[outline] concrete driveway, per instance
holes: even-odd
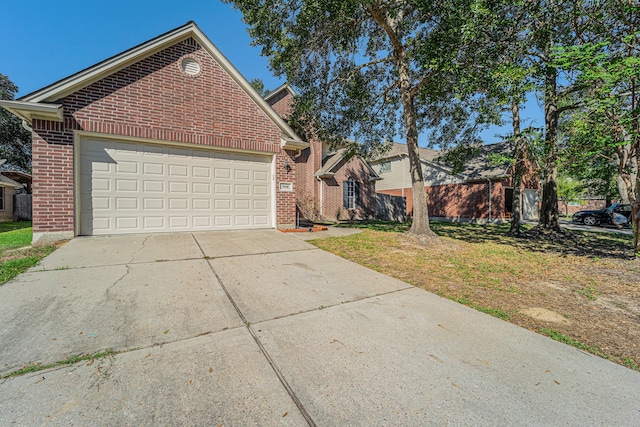
[[[244,232],[213,232],[92,238],[77,238],[53,253],[33,270],[0,287],[0,372],[8,373],[30,363],[52,363],[74,355],[114,349],[117,355],[0,380],[0,425],[372,425],[577,425],[640,425],[640,374],[343,260],[290,235],[271,230]]]

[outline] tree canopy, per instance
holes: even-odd
[[[7,161],[4,166],[12,169],[16,169],[25,172],[30,172],[31,168],[31,133],[22,126],[21,120],[11,113],[3,108],[0,108],[0,159],[6,159]],[[7,76],[0,74],[0,99],[5,100],[13,100],[18,90],[17,86],[11,82]]]

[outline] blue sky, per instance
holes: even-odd
[[[240,13],[235,11],[230,5],[214,0],[188,0],[180,2],[164,0],[108,0],[64,0],[60,1],[36,0],[29,2],[22,0],[3,0],[0,30],[0,73],[7,75],[19,88],[18,97],[23,96],[159,35],[193,20],[209,38],[248,80],[260,77],[268,89],[274,89],[285,81],[275,78],[270,72],[267,58],[260,56],[260,48],[250,46],[251,41]],[[482,136],[488,143],[497,141],[494,134],[501,131],[495,128],[484,132]],[[538,108],[535,102],[529,102],[527,114]]]

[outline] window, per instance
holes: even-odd
[[[360,192],[360,183],[352,179],[350,179],[343,182],[343,205],[344,209],[359,209],[361,201]]]
[[[4,205],[5,189],[4,187],[0,187],[0,210],[4,210]]]
[[[383,162],[379,164],[379,173],[386,173],[391,171],[391,162],[387,161],[388,162]]]

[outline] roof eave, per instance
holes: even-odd
[[[289,139],[303,142],[296,133],[267,103],[257,92],[245,78],[217,48],[199,28],[195,22],[191,21],[186,24],[110,58],[37,91],[20,98],[20,101],[36,103],[56,101],[72,93],[145,58],[150,56],[174,44],[193,37],[236,82],[245,92],[281,130]]]
[[[302,150],[308,148],[310,145],[310,143],[299,139],[294,139],[282,137],[281,142],[281,148],[285,150]]]
[[[0,100],[0,106],[17,116],[29,124],[31,124],[33,119],[40,119],[58,122],[63,122],[63,105],[59,104],[46,104],[34,102],[9,100]]]
[[[322,173],[316,173],[315,176],[316,178],[325,179],[332,178],[336,175],[335,174],[334,172],[324,172]]]
[[[272,98],[283,90],[287,90],[291,96],[296,96],[296,92],[291,87],[288,82],[285,82],[285,83],[275,89],[267,94],[264,98],[264,100],[268,102],[268,100]]]

